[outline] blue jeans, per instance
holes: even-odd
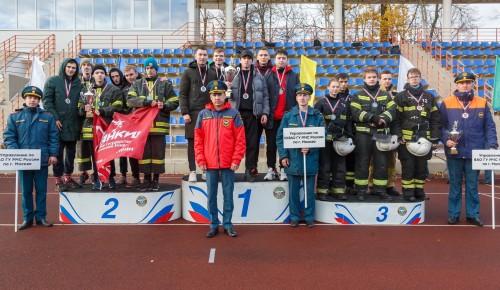
[[[74,161],[76,154],[76,141],[60,141],[60,144],[58,156],[58,162],[53,165],[53,175],[56,177],[60,177],[64,174],[71,175],[74,169]],[[63,150],[66,148],[66,151]],[[65,156],[64,154],[65,151]]]
[[[34,217],[38,221],[46,218],[46,202],[47,188],[48,166],[41,166],[40,170],[25,170],[19,171],[19,175],[22,194],[22,204],[24,215],[23,219],[27,221],[32,221]],[[36,193],[36,209],[34,208],[33,199],[33,192],[34,186]]]
[[[449,172],[449,180],[450,186],[448,202],[448,213],[450,217],[459,217],[460,215],[462,204],[462,182],[465,174],[465,187],[466,209],[466,217],[471,218],[475,218],[479,216],[480,205],[478,193],[478,171],[472,169],[472,159],[451,158],[447,157],[447,165]]]
[[[297,221],[301,220],[301,216],[300,212],[301,206],[299,191],[300,191],[300,185],[304,178],[303,176],[295,175],[288,174],[289,196],[289,200],[290,218]],[[314,221],[315,203],[315,195],[314,191],[315,187],[315,181],[316,175],[307,175],[307,197],[308,207],[304,209],[304,221]]]
[[[233,225],[231,221],[234,207],[233,197],[234,187],[234,171],[230,169],[207,169],[206,174],[206,179],[208,198],[208,210],[211,217],[210,228],[217,228],[221,222],[218,217],[217,196],[218,192],[219,172],[221,176],[223,195],[223,211],[222,215],[223,219],[223,225],[224,229],[230,229]]]

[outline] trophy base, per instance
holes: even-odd
[[[450,154],[453,155],[457,155],[458,154],[458,150],[455,148],[451,148],[450,150]]]
[[[93,113],[91,112],[87,112],[86,114],[86,118],[93,118]]]

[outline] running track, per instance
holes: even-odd
[[[58,196],[54,191],[52,177],[49,182],[48,219],[56,224],[53,228],[34,227],[16,234],[13,229],[14,177],[1,175],[0,183],[0,289],[269,289],[427,289],[500,289],[500,229],[491,230],[491,187],[480,184],[481,200],[481,218],[487,225],[482,229],[465,223],[464,209],[459,225],[447,226],[447,184],[441,180],[432,180],[425,186],[432,199],[426,203],[425,224],[415,226],[348,226],[319,224],[312,230],[304,226],[294,229],[286,225],[235,225],[240,237],[234,238],[221,234],[211,240],[204,237],[209,226],[193,224],[182,219],[163,225],[61,225],[58,219]],[[162,177],[163,182],[180,183],[180,177]],[[496,200],[497,213],[500,203]],[[209,263],[211,252],[213,263]],[[495,224],[500,223],[498,216]],[[22,214],[20,209],[19,222]]]

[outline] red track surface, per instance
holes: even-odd
[[[480,228],[466,224],[463,209],[460,225],[447,226],[447,183],[434,180],[425,185],[432,199],[426,203],[425,224],[415,226],[346,226],[318,224],[313,230],[304,226],[294,229],[286,225],[235,225],[240,237],[234,239],[222,234],[212,239],[206,239],[204,235],[208,229],[208,225],[197,225],[181,220],[163,225],[61,225],[58,219],[58,196],[54,191],[52,178],[48,200],[48,219],[57,224],[52,228],[35,227],[16,233],[13,228],[14,177],[0,177],[0,289],[242,289],[301,289],[315,287],[322,289],[424,289],[500,289],[500,252],[500,229],[492,230],[490,226]],[[481,219],[491,226],[491,186],[480,185],[480,192],[488,195],[481,195]],[[208,263],[211,248],[215,248],[215,264]],[[180,183],[179,177],[162,178],[163,182]],[[20,209],[19,222],[22,214]]]

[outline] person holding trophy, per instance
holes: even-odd
[[[79,115],[84,118],[81,138],[77,152],[77,159],[78,169],[82,172],[81,175],[87,175],[86,171],[93,169],[94,171],[92,175],[93,189],[98,190],[102,188],[101,182],[98,177],[97,170],[95,163],[93,140],[93,121],[94,115],[100,115],[106,122],[109,125],[115,112],[121,112],[123,105],[123,95],[118,87],[107,83],[105,79],[106,75],[106,69],[101,65],[96,65],[92,71],[92,75],[94,82],[92,86],[84,93],[82,93],[79,102]],[[114,162],[111,162],[111,173],[109,179],[109,188],[113,189],[117,187],[114,179],[115,173],[115,169]]]
[[[472,150],[482,150],[486,143],[490,149],[498,149],[496,130],[492,115],[490,106],[485,99],[474,95],[473,89],[475,80],[474,74],[467,72],[463,72],[456,76],[455,81],[457,88],[452,96],[445,99],[442,104],[440,110],[442,114],[442,140],[445,145],[445,151],[449,173],[449,181],[450,187],[448,201],[448,224],[458,224],[462,206],[462,182],[465,176],[466,221],[477,226],[485,225],[479,218],[480,203],[478,193],[478,172],[472,169]]]

